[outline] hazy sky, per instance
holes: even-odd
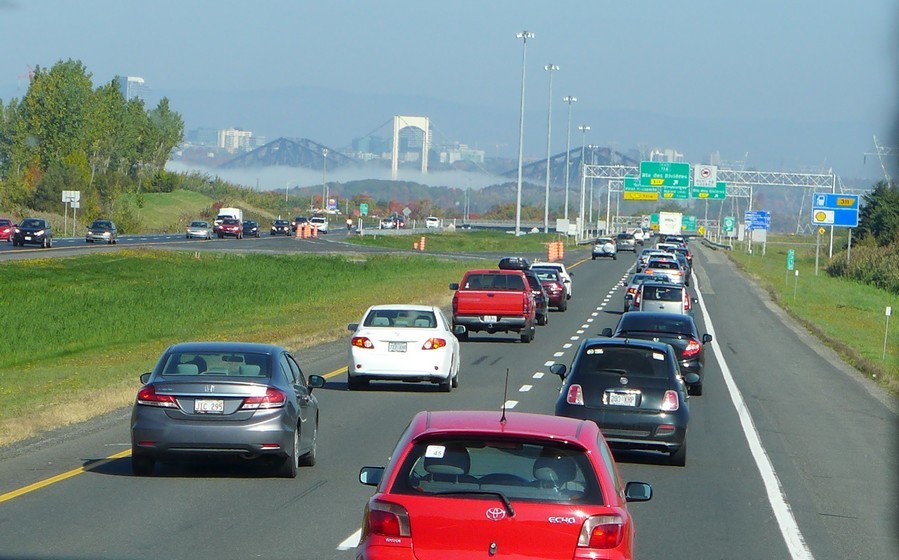
[[[466,105],[518,111],[523,48],[515,33],[526,29],[537,35],[527,43],[527,108],[541,119],[527,124],[526,135],[545,136],[548,77],[542,66],[552,62],[562,68],[553,75],[553,96],[576,95],[575,115],[601,111],[643,111],[682,117],[794,122],[797,126],[843,122],[886,138],[892,131],[897,97],[897,22],[899,3],[895,0],[836,0],[528,1],[524,0],[378,1],[81,0],[0,0],[0,100],[23,95],[28,65],[48,66],[67,58],[82,60],[98,86],[117,74],[143,76],[156,97],[169,96],[178,108],[176,92],[187,90],[251,91],[279,87],[319,87],[355,93],[416,95]],[[627,135],[593,122],[591,135],[599,142]],[[562,128],[565,104],[554,104],[555,127]],[[192,115],[183,113],[188,128],[215,124],[192,122]],[[508,131],[508,143],[517,144],[517,125]],[[295,131],[269,130],[268,136],[297,135]],[[858,143],[845,147],[860,162]],[[537,140],[528,144],[532,155],[541,155]],[[376,124],[392,115],[371,117]]]

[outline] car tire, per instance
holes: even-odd
[[[452,380],[451,382],[452,388],[458,388],[459,384],[459,373],[457,369],[456,374],[452,376]]]
[[[349,391],[361,390],[367,388],[369,380],[348,375],[347,383],[347,387]]]
[[[452,377],[448,376],[446,380],[439,382],[438,386],[441,393],[442,392],[447,393],[451,392],[452,388]]]
[[[591,259],[594,260],[596,259],[596,256],[592,256]]]
[[[537,318],[537,325],[542,326],[544,326],[548,324],[548,317],[547,315],[543,315]]]
[[[522,343],[529,343],[533,341],[535,334],[536,330],[534,325],[532,325],[524,331],[520,333],[520,339]]]
[[[305,467],[310,467],[315,466],[317,459],[317,444],[318,422],[316,418],[315,430],[313,434],[313,441],[311,450],[299,457],[299,465]]]
[[[698,396],[702,396],[703,392],[703,383],[699,382],[689,386],[688,391],[690,395]]]
[[[224,238],[223,234],[218,234],[218,238],[221,239],[223,239]]]
[[[683,467],[686,465],[687,447],[687,443],[685,439],[681,446],[675,451],[671,453],[669,460],[671,465],[676,466]]]
[[[155,460],[147,455],[135,454],[132,451],[131,463],[132,473],[136,476],[150,476],[153,474],[155,465]]]
[[[563,299],[558,307],[559,312],[564,312],[566,311],[568,306],[567,299]]]
[[[613,260],[617,260],[617,255],[612,254],[614,255],[612,255]]]
[[[297,474],[299,458],[298,454],[299,444],[299,432],[298,428],[295,428],[293,445],[290,454],[283,461],[280,467],[279,472],[280,476],[286,478],[296,478]]]

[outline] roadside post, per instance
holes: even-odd
[[[820,243],[821,237],[825,232],[824,227],[819,227],[817,231],[816,238],[816,245],[815,268],[815,276],[818,276],[819,265],[819,261]]]
[[[795,272],[794,294],[794,303],[796,300],[798,289],[798,285],[799,271],[798,268]]]
[[[788,277],[789,271],[793,271],[795,267],[795,249],[789,249],[787,255],[787,265],[785,275],[785,288],[788,284]]]
[[[885,361],[887,346],[888,331],[889,325],[889,321],[891,314],[891,307],[887,306],[885,311],[886,319],[885,335],[884,340],[883,348],[882,361]]]

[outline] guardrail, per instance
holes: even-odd
[[[710,240],[702,236],[701,241],[705,246],[717,250],[719,249],[724,250],[732,250],[732,245],[721,244]]]

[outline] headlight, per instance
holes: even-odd
[[[39,230],[34,233],[34,235],[39,236],[41,236],[45,234],[45,230]]]

